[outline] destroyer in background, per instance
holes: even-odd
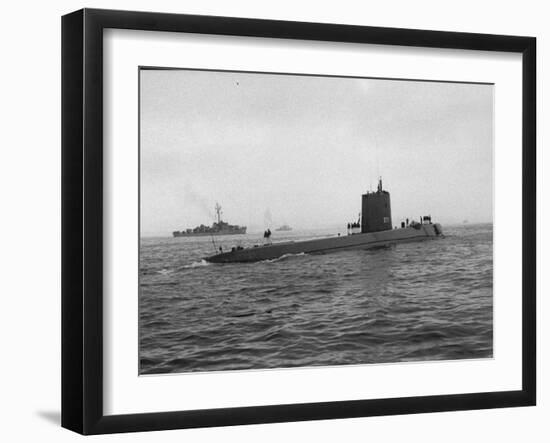
[[[433,239],[443,236],[441,224],[437,223],[433,224],[430,216],[421,217],[419,222],[406,220],[402,222],[400,228],[392,228],[390,193],[382,189],[382,182],[380,178],[377,191],[365,193],[362,197],[362,210],[359,222],[348,223],[347,236],[336,236],[319,239],[300,241],[294,241],[256,245],[248,248],[234,247],[228,252],[222,252],[204,259],[214,263],[252,262],[279,258],[286,254],[315,253],[324,253],[347,249],[363,249],[386,246],[392,244]]]
[[[203,225],[198,226],[193,229],[189,228],[184,231],[174,231],[173,234],[174,237],[209,236],[214,235],[231,235],[246,234],[246,226],[231,225],[221,220],[221,207],[217,202],[215,208],[217,216],[217,222],[214,222],[211,227]]]

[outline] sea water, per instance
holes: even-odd
[[[139,349],[141,374],[319,366],[417,361],[490,358],[493,352],[493,237],[491,224],[444,226],[444,238],[420,242],[401,244],[379,249],[342,251],[318,255],[303,254],[255,263],[210,264],[202,259],[222,247],[225,251],[236,245],[247,246],[264,243],[261,233],[221,237],[142,238],[140,242],[139,297]],[[335,234],[309,231],[273,232],[273,241],[297,240]]]

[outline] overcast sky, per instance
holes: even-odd
[[[398,225],[402,218],[431,214],[433,220],[444,222],[492,222],[493,144],[493,86],[487,85],[408,81],[179,70],[141,70],[140,146],[141,150],[141,231],[143,235],[164,234],[213,221],[215,202],[222,204],[224,221],[247,226],[252,230],[266,228],[266,213],[271,213],[272,227],[287,223],[296,228],[342,226],[358,217],[362,192],[376,188],[377,176],[382,176],[385,189],[391,193],[393,224]]]

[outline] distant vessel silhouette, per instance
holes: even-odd
[[[286,224],[283,225],[275,229],[275,231],[291,231],[292,229],[293,228]]]
[[[380,177],[377,190],[362,195],[362,210],[358,222],[347,223],[347,235],[343,236],[339,235],[320,239],[274,243],[268,243],[246,248],[240,246],[234,247],[229,252],[224,252],[220,246],[220,253],[204,258],[206,261],[216,263],[251,262],[275,259],[290,254],[296,254],[307,253],[316,254],[348,249],[364,249],[387,246],[391,244],[419,241],[441,237],[443,233],[441,225],[437,223],[432,223],[431,216],[421,216],[419,222],[406,220],[401,222],[401,228],[392,228],[390,194],[382,188],[382,181]]]
[[[173,231],[173,237],[209,236],[216,235],[216,236],[223,235],[241,235],[246,233],[246,226],[233,225],[221,220],[222,207],[217,202],[215,208],[217,216],[217,221],[213,223],[210,227],[202,224],[194,228],[189,228],[183,231]]]

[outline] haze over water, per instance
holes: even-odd
[[[446,237],[442,239],[397,245],[383,249],[343,251],[322,255],[300,255],[251,264],[208,264],[201,259],[212,254],[220,245],[225,249],[238,244],[245,246],[262,242],[257,234],[223,237],[205,237],[183,238],[142,238],[140,252],[140,293],[139,298],[140,374],[380,363],[493,357],[493,237],[491,224],[473,225],[443,226]],[[274,232],[273,241],[295,240],[337,233],[326,231]]]
[[[491,222],[493,213],[493,151],[494,85],[456,83],[250,73],[238,71],[140,70],[140,218],[142,234],[158,235],[212,221],[215,202],[223,207],[223,219],[235,224],[265,228],[262,224],[264,213],[269,210],[277,223],[306,228],[339,224],[356,219],[362,194],[376,187],[379,175],[384,179],[384,188],[391,193],[393,220],[432,213],[440,223]]]

